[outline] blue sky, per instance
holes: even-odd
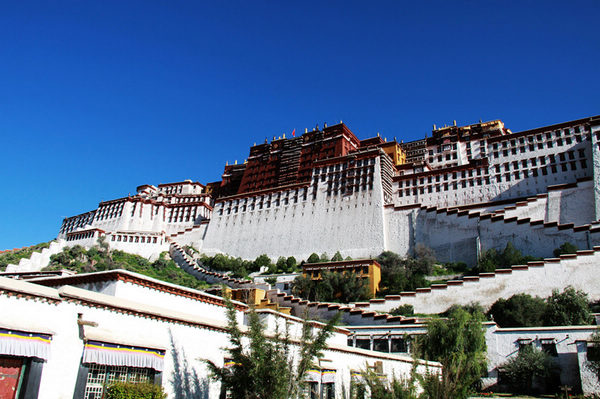
[[[226,161],[242,161],[255,141],[342,120],[362,139],[380,133],[385,137],[412,140],[431,133],[432,124],[467,123],[500,118],[514,131],[600,114],[600,81],[597,73],[600,63],[600,35],[597,28],[600,1],[484,2],[317,1],[290,2],[262,1],[145,1],[94,1],[3,2],[0,16],[0,133],[3,158],[0,209],[0,249],[30,245],[55,238],[62,218],[94,209],[100,201],[135,193],[136,186],[193,179],[204,183],[219,180]]]

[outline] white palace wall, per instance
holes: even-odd
[[[203,252],[211,254],[220,252],[252,260],[263,253],[275,259],[279,256],[294,256],[299,259],[307,259],[311,253],[328,253],[331,257],[338,249],[344,257],[349,256],[356,258],[377,256],[385,249],[383,196],[379,158],[374,158],[373,188],[346,195],[327,195],[327,183],[318,182],[316,198],[313,199],[313,186],[300,189],[297,203],[274,205],[260,209],[241,211],[240,205],[233,200],[216,203],[206,234],[206,239],[201,246]],[[304,190],[308,190],[305,199],[303,195]]]

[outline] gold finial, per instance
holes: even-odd
[[[305,133],[308,133],[308,128],[305,128]]]
[[[226,166],[228,166],[229,165],[227,160],[226,162]]]
[[[236,159],[234,164],[237,165],[238,162],[237,161]]]
[[[377,137],[380,137],[380,133],[378,131],[377,133]]]
[[[285,139],[285,133],[283,133],[283,139]]]

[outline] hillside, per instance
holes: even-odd
[[[64,269],[79,273],[86,273],[117,269],[123,269],[141,274],[167,282],[196,289],[205,289],[210,286],[206,282],[197,279],[179,268],[166,252],[162,253],[156,261],[152,262],[141,256],[128,253],[118,250],[111,251],[101,245],[87,250],[81,246],[66,248],[61,252],[51,257],[50,264],[42,270],[59,270]]]
[[[34,252],[41,252],[44,248],[48,248],[50,246],[50,242],[38,244],[28,247],[17,249],[4,251],[0,253],[0,271],[5,271],[8,264],[18,264],[21,259],[26,259],[31,257]]]

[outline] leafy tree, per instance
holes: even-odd
[[[390,382],[383,382],[375,372],[368,368],[362,371],[361,376],[364,382],[352,382],[350,399],[418,399],[417,388],[416,368],[417,362],[415,362],[409,379],[397,379],[395,375]],[[369,391],[370,395],[367,394]]]
[[[419,287],[426,287],[431,284],[423,277],[432,270],[434,261],[426,247],[423,247],[422,258],[413,258],[409,257],[403,258],[397,254],[390,251],[384,251],[377,259],[381,266],[380,295],[396,294],[408,290],[413,290]]]
[[[412,268],[413,273],[415,273],[427,275],[431,274],[434,265],[436,261],[435,252],[430,248],[420,243],[415,246],[415,255],[414,262]]]
[[[409,316],[413,316],[414,314],[414,309],[413,305],[409,304],[404,304],[390,310],[389,314],[394,315]]]
[[[552,326],[583,325],[591,324],[592,320],[592,316],[589,309],[588,302],[588,298],[586,293],[569,286],[560,293],[555,289],[551,296],[546,299],[547,306],[544,316],[545,325]]]
[[[563,254],[574,254],[577,252],[578,248],[574,245],[568,242],[564,242],[560,247],[555,249],[553,253],[555,257],[558,257]]]
[[[366,281],[355,274],[351,273],[334,273],[326,270],[322,272],[320,280],[314,280],[310,277],[298,276],[292,284],[292,290],[293,294],[311,301],[333,302],[350,303],[370,299],[370,295]]]
[[[472,269],[470,274],[475,274],[487,272],[493,272],[498,267],[508,267],[513,265],[524,264],[531,261],[539,259],[531,256],[523,256],[520,251],[516,249],[512,243],[508,242],[505,248],[501,253],[494,249],[492,249],[485,251],[481,254],[476,267]]]
[[[404,290],[408,282],[407,271],[404,263],[404,259],[394,252],[388,251],[383,251],[377,259],[381,266],[381,274],[380,291],[382,295],[398,293]]]
[[[296,270],[297,266],[297,261],[295,257],[291,256],[286,259],[286,267],[285,271],[288,272],[292,272]]]
[[[275,285],[277,281],[277,278],[275,277],[269,277],[265,279],[265,281],[266,283],[272,286],[276,286]]]
[[[307,263],[316,263],[320,262],[320,259],[318,254],[314,253],[312,253],[307,260]]]
[[[259,271],[262,267],[266,267],[268,269],[271,267],[272,263],[270,258],[265,254],[262,254],[257,257],[253,263],[253,271]]]
[[[455,309],[450,314],[448,319],[431,319],[427,325],[427,332],[421,339],[420,345],[426,358],[441,362],[443,366],[442,379],[433,378],[426,387],[429,398],[444,399],[463,399],[467,397],[486,370],[486,348],[484,332],[482,325],[483,315],[479,313],[473,315],[462,309]]]
[[[275,269],[276,274],[277,273],[281,273],[286,271],[287,269],[287,262],[285,257],[281,256],[280,256],[277,261]]]
[[[512,391],[516,393],[532,393],[536,391],[536,387],[540,388],[545,385],[549,384],[548,378],[552,375],[556,375],[558,370],[553,361],[551,356],[540,350],[535,348],[531,345],[527,345],[520,350],[517,356],[512,358],[502,366],[503,372],[503,381],[506,381]]]
[[[343,259],[343,258],[340,252],[338,250],[331,259],[331,261],[342,261]]]
[[[283,333],[277,330],[273,336],[268,336],[265,332],[265,328],[256,312],[250,310],[249,317],[248,346],[242,343],[244,335],[240,330],[237,323],[236,312],[232,304],[228,301],[228,331],[231,347],[226,350],[233,363],[232,367],[220,367],[211,361],[206,361],[212,378],[221,382],[223,389],[230,392],[233,399],[279,399],[298,398],[307,370],[313,366],[314,359],[322,356],[322,351],[327,348],[326,341],[332,334],[335,324],[339,319],[339,315],[331,320],[315,334],[310,322],[304,321],[298,351],[298,359],[296,363],[288,327]]]
[[[544,315],[546,311],[546,303],[543,298],[533,297],[528,294],[517,294],[507,299],[499,298],[490,308],[488,315],[501,327],[534,327],[544,325]]]
[[[330,260],[326,252],[325,252],[321,254],[319,258],[319,262],[325,263],[323,262],[329,262]]]

